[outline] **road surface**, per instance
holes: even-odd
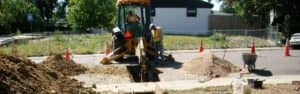
[[[266,50],[256,51],[256,52],[258,56],[256,64],[257,69],[258,69],[255,73],[260,76],[264,76],[281,75],[295,75],[300,74],[300,50],[291,50],[290,52],[291,56],[286,57],[285,55],[284,57],[283,51],[282,49],[278,49],[276,50]],[[244,53],[248,53],[251,51],[247,51],[244,50],[240,51],[227,51],[224,59],[228,60],[234,64],[240,67],[243,67],[244,62],[243,62],[241,54]],[[174,53],[173,55],[177,61],[184,62],[186,62],[192,59],[196,55],[200,53],[194,52],[187,52],[185,53]],[[223,58],[224,54],[224,51],[220,50],[216,51],[212,51],[214,54],[221,58]]]
[[[287,57],[283,56],[283,52],[282,48],[278,48],[280,49],[266,50],[259,50],[255,52],[259,55],[258,56],[256,64],[258,71],[255,71],[256,74],[260,76],[284,75],[295,75],[300,74],[300,50],[292,50],[290,51],[291,55]],[[95,55],[73,55],[72,58],[75,62],[89,66],[91,66],[98,65],[100,60],[106,55],[101,54],[97,54]],[[243,67],[243,62],[241,54],[244,53],[249,52],[251,51],[243,50],[228,50],[225,55],[225,59],[240,67]],[[187,62],[195,57],[198,53],[197,51],[179,52],[173,51],[171,52],[176,61],[180,62],[182,63]],[[213,53],[218,56],[222,58],[224,54],[224,50],[212,50]],[[40,62],[46,58],[44,57],[31,57],[32,60],[39,63]]]

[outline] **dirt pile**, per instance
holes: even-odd
[[[229,62],[229,61],[221,59],[214,55],[210,52],[209,51],[205,51],[199,56],[198,56],[192,60],[183,64],[183,68],[182,69],[186,72],[194,74],[203,75],[208,76],[214,78],[222,76],[226,76],[227,74],[241,71],[241,69]]]
[[[56,56],[52,56],[48,57],[45,61],[43,61],[41,65],[43,66],[59,72],[66,76],[72,76],[81,74],[85,72],[86,70],[87,72],[87,68],[86,68],[83,66],[79,64],[77,64],[72,60],[68,60],[70,61],[65,60],[62,55],[54,55]]]
[[[129,77],[129,73],[126,66],[118,65],[100,65],[96,66],[92,68],[91,68],[86,72],[90,73],[94,74],[92,73],[101,74],[112,75],[124,77]]]
[[[112,64],[110,65],[97,65],[89,68],[86,72],[85,74],[81,74],[76,76],[74,76],[74,78],[81,82],[85,82],[83,83],[87,86],[92,86],[92,87],[97,84],[97,85],[101,85],[114,84],[128,83],[132,82],[132,80],[131,76],[128,71],[127,66],[128,65],[118,64]]]
[[[1,94],[91,94],[95,93],[90,89],[82,87],[81,83],[80,83],[73,79],[71,79],[56,71],[49,68],[43,67],[45,66],[35,64],[31,61],[29,59],[10,56],[2,55],[0,55],[0,88]]]

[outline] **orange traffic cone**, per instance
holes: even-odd
[[[203,41],[201,39],[200,49],[199,47],[199,51],[201,54],[204,50],[203,45]]]
[[[70,59],[70,53],[68,49],[66,49],[65,54],[65,58],[68,62]]]
[[[251,53],[252,55],[256,53],[256,49],[255,42],[254,40],[251,47]]]
[[[108,41],[106,41],[105,49],[106,47],[105,52],[106,57],[109,53],[110,55],[110,47],[111,47]]]
[[[110,52],[110,50],[108,46],[105,50],[106,57]]]
[[[286,43],[284,49],[284,56],[290,56],[289,47],[289,40],[287,38]]]

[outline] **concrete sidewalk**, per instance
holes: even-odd
[[[159,88],[161,90],[186,90],[198,88],[202,88],[220,86],[230,86],[233,79],[237,78],[235,77],[227,77],[225,78],[217,78],[209,81],[203,82],[202,82],[198,80],[182,80],[178,81],[162,82],[158,82],[140,83],[120,84],[114,84],[100,85],[96,85],[95,91],[100,92],[110,91],[111,92],[153,92],[157,89]],[[293,80],[294,81],[299,81],[300,79],[300,75],[279,75],[281,76],[264,77],[260,76],[244,77],[243,79],[251,78],[252,79],[260,79],[265,80],[264,84],[291,84]]]
[[[0,45],[3,45],[8,44],[12,42],[14,41],[12,40],[18,40],[33,39],[37,39],[46,38],[46,36],[37,34],[24,34],[15,36],[7,37],[0,37]]]
[[[4,45],[8,43],[10,43],[14,40],[13,39],[12,37],[0,37],[0,45]]]

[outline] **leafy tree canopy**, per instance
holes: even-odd
[[[114,23],[116,7],[115,4],[115,0],[69,0],[67,18],[69,24],[71,24],[71,27],[74,29],[79,30],[83,30],[92,27],[103,28],[108,27],[112,27]]]
[[[5,30],[1,32],[13,32],[17,30],[15,29],[25,30],[29,23],[27,20],[27,16],[29,13],[33,15],[35,19],[35,21],[34,23],[38,22],[40,16],[39,15],[39,10],[35,6],[33,3],[29,2],[26,0],[1,0],[0,7],[0,27],[4,28]],[[4,31],[7,30],[9,31]]]

